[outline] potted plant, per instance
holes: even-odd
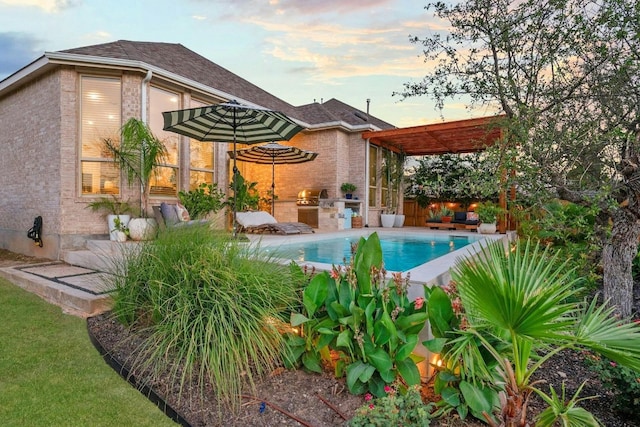
[[[118,237],[116,233],[117,229],[116,222],[124,227],[127,227],[130,220],[130,216],[129,214],[134,212],[134,209],[128,201],[122,201],[113,195],[110,197],[103,197],[88,204],[87,207],[94,211],[102,211],[106,214],[110,240],[116,241]]]
[[[390,212],[384,215],[393,215],[393,226],[398,227],[402,227],[404,223],[405,217],[403,213],[403,199],[406,155],[403,153],[395,153],[391,151],[386,151],[381,173],[386,180],[388,184],[387,198],[386,205]],[[394,193],[396,197],[394,200]]]
[[[153,237],[157,228],[157,224],[154,218],[147,218],[149,205],[150,181],[157,165],[163,161],[167,154],[166,145],[155,136],[144,122],[135,118],[131,118],[121,127],[121,139],[119,143],[109,138],[102,140],[108,153],[112,156],[114,161],[126,175],[129,187],[135,184],[140,185],[140,211],[142,218],[133,219],[129,222],[130,236],[133,240],[145,240]]]
[[[353,195],[353,192],[358,188],[354,184],[347,182],[343,183],[342,183],[340,188],[343,193],[345,194],[345,198],[348,199],[352,199]]]
[[[119,242],[125,242],[130,234],[129,229],[127,225],[129,221],[125,222],[122,221],[120,216],[116,216],[114,219],[114,228],[110,230],[110,234],[113,234],[115,237],[115,239],[111,239]]]
[[[502,213],[502,209],[496,204],[492,202],[483,202],[476,205],[475,211],[478,215],[478,217],[480,224],[478,227],[478,232],[485,234],[490,234],[495,233],[497,228],[496,225],[498,215]]]
[[[454,211],[442,204],[439,211],[439,215],[441,219],[442,223],[450,223],[452,220],[454,213]]]

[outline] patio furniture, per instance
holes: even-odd
[[[239,231],[249,233],[264,233],[291,234],[314,233],[314,230],[307,224],[299,222],[278,222],[273,216],[266,212],[262,211],[254,211],[252,212],[237,212],[236,216],[237,222],[241,227]]]
[[[161,230],[168,228],[185,226],[197,224],[205,224],[209,222],[205,219],[191,220],[187,210],[181,205],[162,202],[160,206],[152,206],[155,218]]]

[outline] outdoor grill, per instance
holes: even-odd
[[[304,189],[298,193],[297,199],[297,203],[295,203],[299,206],[318,206],[320,197],[324,190]],[[326,193],[326,191],[323,192]]]

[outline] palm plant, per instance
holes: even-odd
[[[141,193],[141,213],[144,217],[148,212],[148,205],[150,188],[149,183],[157,166],[167,155],[167,150],[165,144],[155,136],[144,122],[135,118],[131,118],[121,127],[121,141],[116,141],[110,138],[103,139],[104,146],[113,158],[114,162],[118,164],[121,170],[125,172],[128,185],[139,184]]]
[[[527,405],[531,393],[536,392],[549,402],[550,398],[537,388],[531,377],[547,360],[564,349],[587,348],[632,369],[640,370],[640,326],[632,322],[624,323],[613,316],[613,310],[596,304],[595,299],[590,303],[580,302],[577,298],[581,290],[566,263],[549,262],[549,252],[527,242],[509,254],[500,243],[488,245],[476,261],[463,261],[455,267],[453,275],[466,316],[465,329],[459,328],[443,356],[450,360],[465,361],[459,365],[462,376],[474,381],[492,385],[495,390],[500,390],[500,409],[497,420],[485,411],[484,415],[490,425],[523,426],[527,425]],[[556,411],[564,417],[570,417],[575,411]]]

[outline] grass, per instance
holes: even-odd
[[[118,376],[102,359],[89,341],[85,320],[61,313],[59,308],[48,303],[0,278],[0,419],[3,426],[67,426],[71,425],[116,426],[130,425],[143,426],[165,426],[176,425],[163,414],[159,409]]]
[[[143,246],[137,254],[128,256],[121,267],[123,274],[115,276],[114,313],[124,324],[147,329],[148,337],[143,345],[142,356],[133,364],[142,370],[149,368],[179,385],[181,389],[192,380],[201,388],[208,382],[215,385],[214,394],[221,400],[236,408],[241,402],[240,397],[244,381],[253,386],[255,378],[270,372],[278,365],[284,342],[276,326],[281,321],[288,321],[291,309],[298,301],[297,292],[303,283],[290,267],[271,262],[255,248],[240,243],[225,233],[215,233],[205,227],[192,226],[168,230]]]

